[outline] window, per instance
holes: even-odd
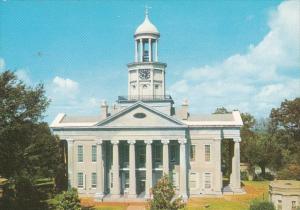
[[[83,162],[83,146],[82,145],[78,145],[78,162]]]
[[[113,173],[111,171],[111,178],[110,182],[111,184],[111,188],[113,188]]]
[[[92,188],[96,188],[97,186],[97,175],[94,171],[91,175],[91,186]]]
[[[144,168],[145,166],[146,159],[145,154],[146,154],[146,150],[145,146],[137,144],[136,157],[137,164],[138,168]]]
[[[296,210],[297,209],[296,202],[297,201],[292,201],[292,210]]]
[[[161,163],[162,157],[162,148],[160,144],[154,144],[154,159],[155,163]]]
[[[170,161],[174,163],[178,163],[179,162],[178,153],[178,148],[176,144],[171,144],[170,147]]]
[[[97,149],[96,145],[92,145],[92,162],[96,162],[97,160]]]
[[[207,189],[211,189],[211,173],[204,173],[204,188]]]
[[[79,188],[83,188],[83,173],[81,172],[80,171],[77,175],[77,183],[78,181],[77,186]]]
[[[125,178],[124,183],[124,188],[127,189],[129,188],[129,172],[125,172],[124,176],[125,174],[125,177],[124,180]]]
[[[121,145],[122,151],[122,163],[121,167],[126,168],[130,167],[129,166],[129,145],[127,144],[123,144]]]
[[[194,172],[191,172],[190,174],[189,185],[191,189],[199,188],[198,187],[198,174]]]
[[[210,161],[211,157],[211,146],[209,145],[205,145],[205,161]]]
[[[278,200],[277,209],[278,210],[282,210],[282,200]]]
[[[195,149],[196,145],[190,145],[190,159],[191,161],[195,161]]]

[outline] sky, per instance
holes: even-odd
[[[229,110],[237,109],[243,112],[248,112],[258,118],[268,117],[272,108],[279,107],[284,98],[290,100],[300,96],[300,0],[285,1],[269,0],[253,1],[247,0],[215,1],[178,0],[170,1],[120,1],[46,0],[42,1],[34,0],[17,1],[0,0],[0,72],[9,69],[15,71],[19,78],[32,87],[42,82],[51,103],[45,115],[45,120],[51,122],[57,114],[62,112],[72,115],[100,115],[100,102],[105,99],[110,104],[115,103],[118,95],[127,95],[127,63],[134,61],[134,31],[144,20],[145,6],[150,7],[149,11],[150,19],[160,32],[161,36],[159,44],[159,60],[168,64],[166,79],[167,91],[173,98],[176,106],[180,106],[183,100],[188,99],[191,113],[211,114],[217,107],[225,107]]]

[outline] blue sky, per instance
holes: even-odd
[[[243,112],[249,112],[258,117],[267,117],[272,107],[278,107],[284,98],[291,99],[300,96],[300,1],[244,1],[240,0],[228,1],[79,1],[39,1],[35,0],[19,1],[1,0],[0,5],[0,70],[9,69],[16,71],[17,75],[29,85],[35,85],[40,82],[44,83],[48,96],[52,102],[46,114],[46,120],[50,122],[59,112],[75,115],[84,115],[99,114],[101,100],[106,99],[110,104],[114,103],[118,95],[127,95],[127,63],[132,62],[134,49],[133,34],[138,25],[143,21],[145,4],[150,6],[150,19],[157,27],[161,34],[159,53],[160,61],[167,62],[167,88],[178,106],[186,97],[189,101],[191,113],[211,113],[218,107],[223,106],[229,109],[238,109]]]

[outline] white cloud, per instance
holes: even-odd
[[[16,74],[18,78],[19,79],[21,80],[28,85],[32,84],[32,82],[26,70],[24,69],[20,69],[16,71]]]
[[[291,99],[300,95],[300,79],[296,79],[291,76],[295,70],[300,71],[300,1],[284,1],[278,6],[276,10],[271,12],[268,23],[270,30],[262,40],[256,45],[250,45],[246,54],[236,54],[229,57],[222,62],[215,65],[202,67],[185,71],[183,79],[177,82],[170,87],[170,92],[177,98],[189,96],[192,106],[201,105],[196,111],[212,111],[219,106],[226,106],[229,108],[238,108],[242,111],[247,111],[257,115],[267,115],[272,107],[278,106],[280,102],[286,98]]]
[[[47,94],[51,101],[50,109],[47,111],[50,116],[49,120],[51,121],[58,113],[62,112],[73,115],[94,115],[100,113],[100,99],[96,98],[88,93],[80,90],[79,86],[80,86],[78,82],[68,78],[64,78],[59,76],[55,76],[51,82],[46,85]]]
[[[55,94],[62,94],[67,97],[72,97],[76,95],[78,93],[79,89],[79,84],[75,81],[72,80],[68,78],[65,79],[61,77],[57,76],[53,79],[52,84],[53,82],[53,89]]]

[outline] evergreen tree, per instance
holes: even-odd
[[[169,175],[164,175],[157,183],[153,188],[152,190],[153,196],[153,198],[154,199],[150,200],[150,209],[153,210],[176,210],[184,207],[185,205],[181,197],[177,198],[175,198],[175,192],[174,187],[168,176]]]

